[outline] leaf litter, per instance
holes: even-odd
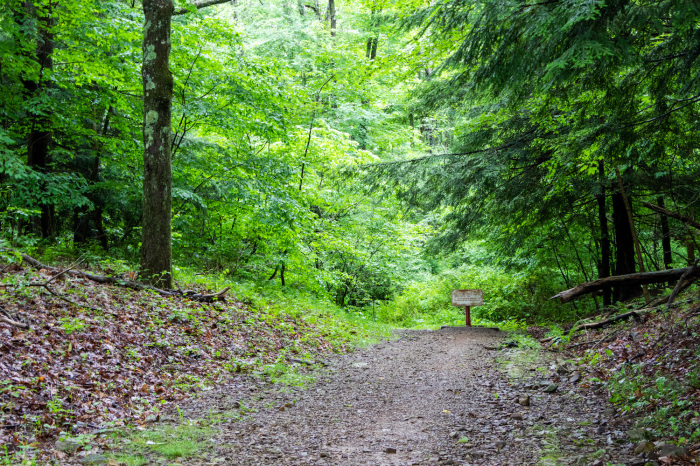
[[[43,288],[26,285],[50,280],[57,272],[44,269],[37,271],[12,265],[5,268],[0,278],[6,286],[0,289],[0,307],[15,319],[30,324],[32,329],[26,330],[0,322],[0,445],[4,446],[0,458],[30,447],[39,458],[63,458],[66,454],[51,449],[65,436],[74,437],[116,427],[144,424],[157,418],[161,408],[185,399],[205,387],[223,383],[237,374],[249,372],[293,355],[304,356],[346,350],[346,341],[328,338],[326,330],[301,318],[293,318],[283,312],[274,313],[269,309],[258,310],[240,301],[201,303],[181,297],[164,297],[154,293],[95,283],[83,278],[62,276],[50,283],[53,294]]]

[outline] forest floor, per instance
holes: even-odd
[[[292,388],[259,380],[243,378],[210,391],[193,402],[181,404],[177,412],[171,412],[155,430],[168,431],[167,423],[195,425],[204,418],[218,422],[215,428],[200,436],[208,445],[182,463],[190,465],[238,464],[263,465],[296,464],[389,465],[456,464],[489,465],[549,464],[645,464],[626,435],[629,424],[597,393],[576,384],[581,377],[569,363],[555,360],[535,350],[501,348],[505,334],[494,329],[449,327],[436,331],[402,331],[399,338],[327,360],[326,366],[315,371],[316,382],[309,388]],[[151,438],[150,444],[167,443],[167,437],[149,436],[128,440],[122,451],[128,451],[145,438]],[[171,464],[168,459],[153,452],[143,457],[144,464]],[[246,411],[243,417],[229,414],[237,409]],[[170,430],[169,437],[180,438]]]
[[[35,464],[134,466],[155,464],[220,465],[337,464],[341,465],[440,464],[502,465],[696,464],[700,443],[682,448],[665,442],[681,440],[672,433],[697,422],[697,373],[688,354],[696,354],[699,330],[692,310],[675,324],[661,313],[582,336],[570,347],[580,351],[591,346],[596,350],[582,354],[530,350],[523,337],[492,329],[448,327],[440,330],[397,330],[394,337],[352,352],[353,346],[369,339],[369,330],[324,310],[297,309],[234,299],[210,304],[90,282],[83,276],[12,265],[2,269],[0,305],[5,321],[0,322],[0,464]],[[605,380],[618,385],[617,396],[652,409],[669,427],[640,429],[629,410],[609,404]],[[639,360],[648,367],[633,378],[615,376],[630,373],[630,363]],[[32,325],[28,329],[7,323],[7,318]],[[690,387],[669,380],[690,380]]]

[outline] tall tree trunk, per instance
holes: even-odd
[[[610,276],[610,256],[611,256],[609,231],[606,210],[606,191],[604,166],[604,162],[600,160],[599,165],[600,194],[596,196],[598,207],[598,216],[600,228],[601,259],[599,263],[598,274],[600,278],[605,278]],[[604,306],[612,305],[612,297],[611,290],[608,288],[603,291],[603,302]]]
[[[104,203],[100,196],[93,191],[87,195],[93,205],[93,209],[89,210],[85,207],[76,208],[74,212],[73,226],[74,240],[75,243],[85,243],[91,239],[98,239],[104,250],[108,249],[107,237],[103,225],[103,207]],[[99,138],[105,136],[108,131],[112,107],[108,106],[106,109],[102,109],[102,116],[96,110],[93,115],[93,123],[92,128],[95,133],[95,137],[93,141],[93,156],[88,167],[85,171],[84,175],[92,187],[100,181],[100,163],[102,144]],[[96,123],[99,118],[103,119],[101,127]]]
[[[662,237],[663,265],[665,269],[672,269],[672,254],[671,245],[670,230],[668,221],[668,217],[660,214],[661,229]],[[657,197],[657,202],[660,207],[665,208],[664,200],[662,196]]]
[[[694,264],[696,259],[695,252],[695,248],[694,243],[692,237],[688,237],[685,242],[687,258],[687,264],[690,266]]]
[[[144,97],[144,115],[143,126],[144,148],[143,210],[141,260],[141,272],[144,279],[157,287],[172,288],[171,213],[172,174],[171,169],[171,122],[173,87],[173,78],[169,68],[169,57],[171,49],[171,17],[174,11],[173,0],[143,0],[143,7],[145,22],[144,26],[142,74]]]
[[[645,273],[645,269],[640,242],[635,228],[631,204],[627,196],[625,188],[618,168],[616,166],[615,171],[619,189],[624,203],[629,224],[635,251],[636,251],[637,262],[641,273]],[[643,292],[646,302],[650,302],[651,298],[646,284],[642,284]]]
[[[331,36],[336,36],[336,25],[337,27],[336,18],[336,13],[335,0],[329,0],[328,3],[329,14],[330,22]]]
[[[378,35],[368,37],[366,48],[366,58],[373,60],[376,58],[377,51],[378,45]]]
[[[613,220],[616,243],[616,252],[615,275],[623,275],[635,273],[635,256],[633,239],[631,230],[624,201],[620,193],[616,192],[612,195],[613,213]],[[616,301],[623,301],[640,295],[641,291],[640,286],[621,286],[614,289],[612,298]]]
[[[52,5],[36,4],[28,0],[25,5],[28,16],[37,15],[38,29],[36,52],[36,57],[39,67],[39,75],[37,80],[24,80],[24,85],[29,95],[35,97],[47,88],[43,78],[53,67],[52,57],[54,49],[54,39],[52,30]],[[52,134],[49,118],[44,116],[35,116],[31,123],[31,127],[27,142],[28,158],[28,165],[38,172],[48,173],[51,161],[49,151],[52,140]],[[36,222],[43,238],[48,238],[54,234],[54,207],[47,198],[40,203],[41,214]]]

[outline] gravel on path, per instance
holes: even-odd
[[[284,390],[270,383],[254,395],[253,411],[244,420],[222,424],[216,444],[201,464],[282,465],[408,465],[441,464],[499,465],[559,464],[633,464],[635,459],[625,435],[626,426],[616,424],[614,412],[601,397],[575,389],[576,374],[553,375],[548,362],[528,360],[518,362],[516,350],[497,351],[496,347],[503,341],[503,333],[493,329],[456,327],[432,331],[406,331],[396,340],[353,352],[329,361],[310,389]],[[228,407],[241,397],[241,393],[223,389],[211,396]]]

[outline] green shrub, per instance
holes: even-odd
[[[561,317],[561,305],[548,299],[558,291],[558,285],[547,280],[544,272],[541,277],[533,274],[511,274],[493,266],[465,266],[444,272],[428,281],[414,282],[392,301],[378,306],[376,313],[378,321],[408,327],[447,324],[464,324],[464,309],[452,306],[451,301],[452,290],[478,288],[484,290],[484,305],[472,309],[472,323],[501,322],[509,321],[530,322],[549,321]]]

